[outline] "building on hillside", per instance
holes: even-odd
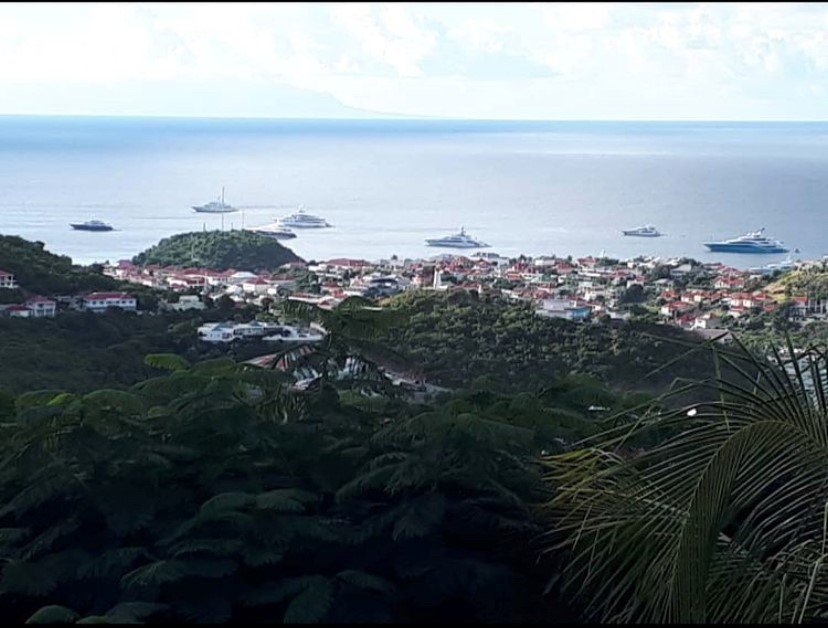
[[[31,318],[33,314],[31,309],[25,305],[19,304],[15,304],[6,307],[4,311],[8,316],[18,318]]]
[[[46,317],[51,318],[55,317],[57,304],[54,300],[43,297],[37,296],[27,300],[24,305],[31,310],[33,318],[42,318]]]
[[[2,270],[0,270],[0,289],[14,289],[18,287],[15,277],[12,273]]]
[[[136,311],[137,307],[137,299],[133,296],[127,293],[119,292],[94,292],[83,297],[83,309],[95,312],[103,312],[113,308],[118,308],[129,311]]]
[[[561,299],[545,299],[540,302],[540,307],[536,310],[536,314],[544,317],[553,318],[562,318],[575,321],[587,319],[593,309],[588,305],[580,304],[576,301]]]
[[[283,328],[280,324],[253,320],[249,323],[237,323],[229,321],[218,323],[210,323],[200,326],[197,331],[199,337],[202,341],[215,343],[220,342],[225,343],[240,339],[251,338],[262,338]]]
[[[181,295],[177,303],[165,303],[163,307],[166,309],[174,311],[203,310],[206,306],[202,301],[198,295]]]
[[[695,267],[690,263],[685,263],[670,269],[669,272],[670,277],[675,278],[680,278],[694,271]]]
[[[215,343],[228,343],[237,339],[233,332],[235,324],[231,322],[223,322],[221,323],[210,323],[200,326],[197,331],[199,339],[206,342]]]

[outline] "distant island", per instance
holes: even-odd
[[[133,258],[133,263],[141,265],[153,264],[179,266],[194,266],[218,270],[234,269],[255,272],[275,269],[283,264],[304,261],[292,251],[275,240],[247,231],[240,230],[230,231],[215,231],[183,233],[166,238]]]

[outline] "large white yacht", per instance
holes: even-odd
[[[626,236],[651,237],[659,237],[662,235],[654,226],[650,225],[647,225],[627,230],[623,230],[623,234]]]
[[[785,247],[782,242],[764,236],[764,227],[759,230],[745,234],[735,238],[719,242],[708,242],[703,244],[711,251],[716,252],[747,253],[758,253],[762,254],[777,253],[786,253],[790,250]]]
[[[296,238],[296,234],[291,230],[281,226],[277,223],[270,224],[256,227],[248,227],[247,230],[253,233],[278,240],[283,239],[289,239]]]
[[[431,239],[425,240],[428,246],[455,248],[485,248],[491,246],[469,236],[462,227],[459,233],[441,238]]]
[[[224,202],[224,187],[222,187],[221,197],[215,201],[213,201],[201,206],[195,206],[191,207],[197,212],[202,213],[231,213],[239,210]]]
[[[301,206],[296,213],[277,220],[277,224],[281,227],[298,228],[324,228],[332,226],[324,219],[307,213]]]

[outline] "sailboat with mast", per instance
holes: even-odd
[[[224,194],[225,188],[222,187],[221,197],[215,201],[213,201],[201,206],[193,206],[192,208],[199,213],[204,213],[221,214],[235,212],[239,210],[225,203]]]

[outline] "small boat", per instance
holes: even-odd
[[[211,201],[211,202],[201,206],[193,206],[194,211],[201,213],[210,213],[219,214],[236,212],[238,209],[226,204],[224,198],[224,187],[222,187],[221,197],[215,201]]]
[[[764,228],[728,240],[717,242],[708,242],[703,244],[711,251],[716,252],[744,253],[759,254],[787,253],[790,250],[785,247],[782,242],[764,236]]]
[[[454,248],[485,248],[490,246],[489,244],[476,240],[467,234],[462,227],[459,233],[441,238],[431,239],[426,240],[427,246]]]
[[[257,227],[248,227],[246,230],[259,235],[279,240],[296,238],[296,234],[291,230],[287,228],[281,227],[276,223],[268,225],[265,225]]]
[[[281,227],[296,228],[326,228],[331,226],[325,219],[307,213],[301,206],[296,213],[277,220],[277,224]]]
[[[99,220],[91,220],[83,223],[70,223],[71,227],[76,230],[91,231],[100,232],[113,230],[112,226]]]
[[[625,236],[652,237],[659,237],[663,235],[652,225],[646,225],[636,228],[622,231]]]

